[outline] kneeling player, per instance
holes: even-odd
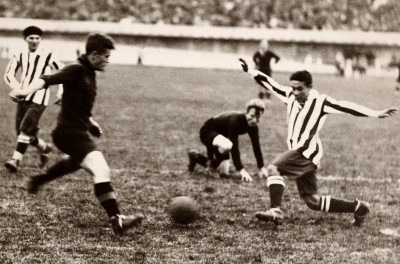
[[[247,133],[251,140],[259,171],[260,177],[267,176],[267,171],[264,167],[262,152],[260,146],[258,124],[261,116],[265,110],[265,106],[262,100],[258,99],[252,99],[247,104],[245,113],[236,111],[231,111],[223,113],[208,119],[200,129],[200,139],[207,149],[207,157],[194,150],[189,151],[189,163],[188,168],[190,172],[193,172],[196,164],[206,167],[209,175],[215,178],[219,177],[217,170],[219,166],[223,168],[221,174],[229,175],[229,158],[231,153],[234,166],[240,173],[242,181],[252,181],[252,177],[244,168],[241,161],[239,147],[238,136]],[[220,166],[223,161],[224,165]]]

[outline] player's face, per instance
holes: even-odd
[[[33,52],[36,51],[39,46],[41,40],[41,36],[37,35],[30,35],[26,37],[25,40],[28,44],[28,47],[29,51]]]
[[[258,125],[260,118],[261,115],[258,113],[257,113],[256,109],[252,108],[246,113],[246,118],[249,126],[252,127],[254,127]]]
[[[297,80],[292,80],[291,82],[291,86],[293,90],[293,93],[296,99],[299,103],[304,103],[306,100],[309,94],[311,87],[305,85],[304,82],[296,81]]]
[[[93,55],[93,59],[91,62],[91,63],[95,70],[100,71],[104,71],[105,68],[109,62],[109,58],[111,54],[111,50],[110,49],[106,49],[104,53],[94,52]]]

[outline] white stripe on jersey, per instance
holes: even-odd
[[[51,70],[57,70],[63,67],[64,65],[56,59],[51,51],[46,51],[39,47],[35,52],[30,52],[27,50],[13,55],[6,69],[4,80],[12,89],[18,87],[20,82],[22,89],[29,87],[27,86],[35,79],[39,78],[43,74],[47,74],[51,73]],[[42,105],[47,105],[50,97],[50,89],[41,89],[27,96],[24,100],[29,101]],[[21,71],[21,78],[19,83],[16,79],[16,75],[19,70]]]
[[[326,95],[320,94],[316,90],[311,89],[308,97],[303,107],[295,99],[291,87],[281,85],[268,76],[258,71],[248,71],[257,82],[269,90],[287,105],[288,131],[287,143],[290,150],[297,150],[305,157],[317,165],[318,165],[323,155],[322,143],[319,137],[319,133],[325,121],[327,114],[338,113],[345,113],[357,116],[366,116],[377,117],[379,112],[357,104],[345,101],[338,101]]]

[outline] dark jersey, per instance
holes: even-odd
[[[257,51],[253,56],[253,60],[255,64],[256,68],[256,69],[264,73],[269,76],[271,76],[272,71],[271,70],[270,63],[272,58],[274,58],[276,61],[277,63],[280,59],[280,57],[274,53],[268,50],[263,54],[259,51]]]
[[[42,75],[41,77],[46,83],[46,85],[63,84],[64,86],[64,90],[62,98],[62,106],[58,117],[57,126],[58,128],[78,130],[88,130],[91,124],[89,119],[92,115],[92,110],[95,100],[97,89],[95,75],[96,77],[95,71],[84,54],[76,62],[65,67],[55,74],[49,75]]]
[[[216,116],[206,121],[204,125],[203,124],[203,129],[209,130],[213,130],[227,138],[233,143],[231,154],[234,165],[239,172],[243,167],[240,157],[239,145],[238,136],[247,133],[251,140],[253,149],[257,162],[258,169],[264,166],[262,153],[261,151],[259,139],[259,131],[257,126],[253,127],[249,127],[245,114],[246,113],[231,111],[230,112],[226,112]]]

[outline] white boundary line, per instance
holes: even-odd
[[[318,180],[325,181],[340,181],[357,182],[380,183],[396,183],[400,184],[400,179],[396,180],[388,178],[372,178],[360,177],[362,176],[351,178],[352,177],[335,176],[331,175],[325,176],[321,175],[317,176]],[[162,175],[181,174],[190,174],[185,170],[172,170],[168,169],[154,170],[144,169],[139,168],[135,169],[112,169],[111,171],[118,174],[121,173],[129,173],[138,174],[149,173]]]

